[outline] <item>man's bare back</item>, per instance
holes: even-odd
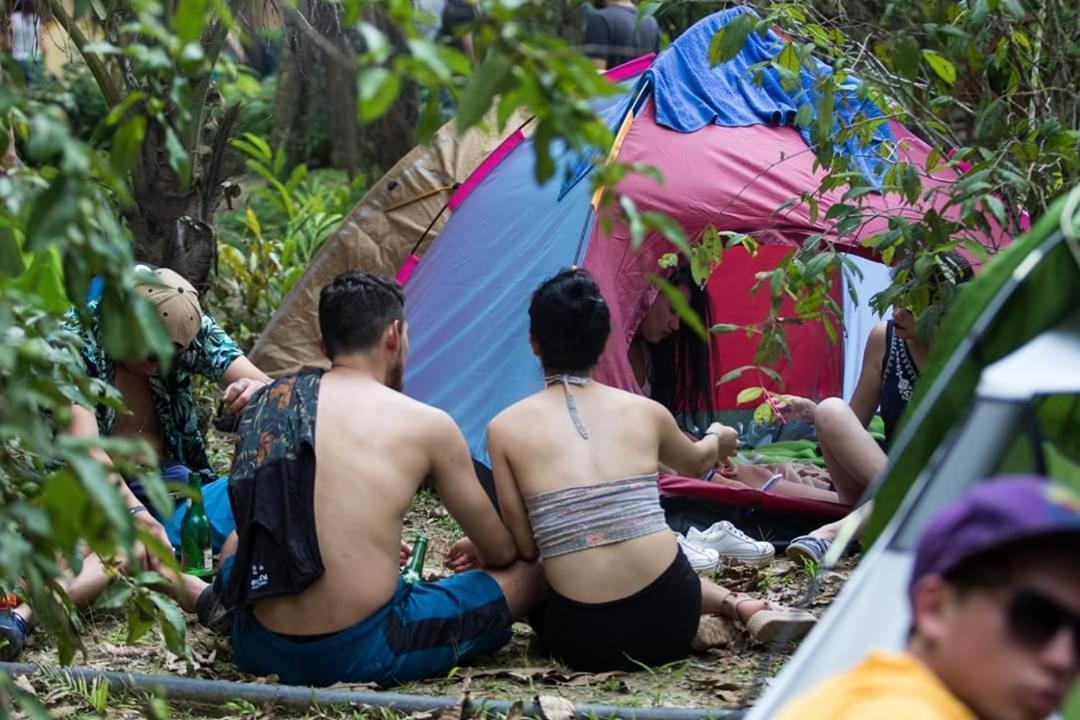
[[[325,349],[333,367],[325,374],[305,373],[276,381],[258,397],[242,419],[230,487],[240,540],[228,590],[238,608],[233,630],[234,661],[245,672],[277,675],[285,683],[324,685],[339,682],[397,683],[434,675],[499,648],[509,640],[512,620],[525,616],[542,594],[542,576],[537,565],[518,562],[516,546],[479,482],[463,435],[448,414],[400,394],[408,344],[403,292],[395,282],[369,273],[349,272],[337,276],[320,294],[319,321]],[[408,585],[398,574],[403,519],[418,488],[429,477],[447,510],[460,524],[485,571]]]
[[[416,401],[349,367],[336,367],[322,376],[316,426],[315,518],[320,552],[326,572],[300,595],[265,600],[256,606],[255,615],[271,631],[295,635],[297,614],[305,618],[304,634],[325,634],[349,627],[385,605],[393,596],[397,586],[403,519],[423,479],[432,476],[445,504],[470,536],[486,546],[494,564],[506,564],[515,558],[514,544],[473,474],[465,439],[447,414]]]

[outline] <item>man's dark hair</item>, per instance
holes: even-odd
[[[529,310],[530,332],[538,347],[541,361],[546,371],[567,373],[586,372],[595,366],[604,348],[610,332],[610,311],[591,275],[582,269],[563,271],[542,283],[533,294]]]
[[[366,272],[350,271],[338,275],[321,290],[319,306],[319,325],[326,351],[331,360],[340,353],[363,352],[373,349],[388,326],[395,321],[404,319],[404,295],[400,284],[384,276]]]

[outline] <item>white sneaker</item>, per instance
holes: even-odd
[[[720,556],[715,550],[700,546],[690,541],[685,537],[675,532],[678,544],[687,558],[692,568],[698,572],[702,572],[715,570],[719,566]]]
[[[765,566],[774,559],[775,550],[771,543],[754,540],[728,521],[721,521],[702,531],[691,527],[686,538],[699,548],[713,550],[722,558],[730,558],[742,563],[757,567]]]

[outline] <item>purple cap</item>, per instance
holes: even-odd
[[[1070,535],[1080,540],[1080,497],[1065,487],[1038,476],[1009,476],[982,482],[936,514],[925,528],[917,545],[909,590],[910,595],[917,581],[927,575],[945,575],[965,560],[983,552],[1023,540],[1051,535]]]

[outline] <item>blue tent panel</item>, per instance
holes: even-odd
[[[580,183],[560,201],[559,192],[563,171],[575,158],[565,153],[560,171],[542,187],[536,184],[533,142],[526,139],[499,164],[451,218],[406,285],[406,314],[409,325],[410,356],[405,375],[405,391],[409,396],[449,412],[466,436],[473,458],[489,465],[486,447],[486,426],[500,410],[542,388],[542,371],[529,346],[527,309],[533,287],[562,268],[573,264],[583,229],[590,220],[589,183]]]

